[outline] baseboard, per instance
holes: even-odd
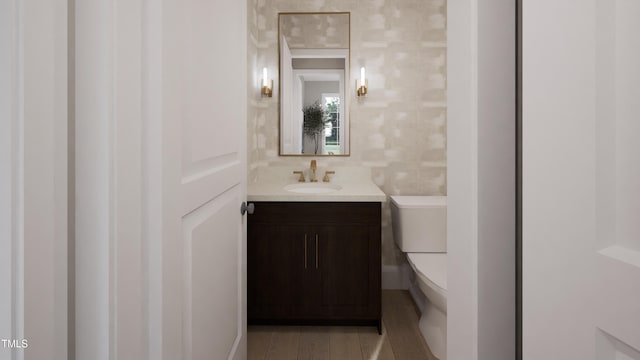
[[[399,265],[382,265],[382,289],[398,289],[405,290],[409,289],[411,269],[408,264],[403,264]]]

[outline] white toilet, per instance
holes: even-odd
[[[446,253],[447,249],[446,224],[446,196],[391,196],[391,205],[392,223],[394,238],[400,249],[407,254],[407,258],[415,274],[412,286],[417,285],[421,294],[416,294],[415,287],[412,292],[422,310],[419,327],[433,354],[441,360],[446,360],[446,339],[447,327],[446,323],[447,299]]]

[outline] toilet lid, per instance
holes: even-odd
[[[444,290],[447,290],[447,266],[446,261],[447,253],[408,253],[407,256],[409,260],[419,274],[417,274],[433,282],[437,286]]]

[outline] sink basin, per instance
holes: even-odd
[[[284,189],[290,192],[298,193],[311,194],[319,194],[332,193],[343,188],[339,185],[324,183],[300,183],[298,184],[291,184],[284,187]]]

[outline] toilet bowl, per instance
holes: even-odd
[[[420,291],[426,298],[421,307],[422,311],[419,323],[419,328],[431,350],[433,354],[441,360],[446,360],[447,306],[446,273],[446,253],[410,253],[406,256],[416,276],[415,281]]]
[[[401,250],[406,253],[408,261],[414,273],[412,285],[418,289],[411,289],[413,294],[419,291],[420,295],[414,297],[422,311],[419,323],[420,330],[433,354],[441,360],[446,360],[446,323],[447,301],[446,250],[446,196],[391,196],[392,227],[395,241]]]

